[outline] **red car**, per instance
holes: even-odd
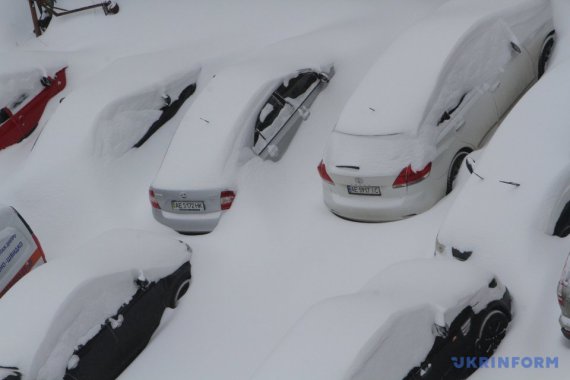
[[[66,68],[62,68],[52,77],[42,77],[41,82],[43,88],[37,95],[24,105],[22,105],[23,101],[28,97],[24,93],[15,103],[10,106],[6,106],[0,109],[0,149],[3,149],[21,141],[31,134],[36,128],[48,102],[56,95],[64,89],[66,85]]]

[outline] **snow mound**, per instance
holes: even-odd
[[[0,305],[0,313],[7,328],[2,338],[12,344],[0,346],[0,364],[7,366],[17,366],[24,375],[24,379],[47,380],[62,378],[67,364],[76,346],[83,341],[110,316],[114,315],[121,305],[129,300],[137,292],[135,281],[142,269],[148,281],[156,281],[172,273],[190,258],[185,243],[142,231],[126,230],[114,230],[106,232],[87,244],[75,249],[63,259],[56,259],[36,269],[19,282],[4,296]]]

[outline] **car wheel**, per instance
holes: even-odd
[[[185,295],[189,288],[190,284],[190,278],[180,278],[172,287],[172,289],[168,303],[168,307],[173,309],[177,307],[181,298]]]
[[[565,206],[559,217],[558,221],[556,223],[553,233],[554,236],[563,237],[561,238],[568,236],[570,233],[570,202],[565,205]]]
[[[457,152],[452,161],[450,167],[447,180],[446,194],[449,194],[453,189],[453,184],[460,170],[462,164],[465,158],[472,150],[465,148]]]
[[[476,348],[478,356],[485,357],[490,357],[494,352],[506,334],[506,332],[509,322],[509,318],[502,310],[494,309],[485,314],[480,326],[476,342]]]
[[[538,78],[540,78],[545,72],[548,67],[549,62],[553,51],[556,40],[556,35],[553,30],[546,38],[544,42],[538,64]]]

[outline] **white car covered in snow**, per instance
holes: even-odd
[[[156,220],[182,233],[207,233],[215,228],[223,212],[230,208],[236,195],[235,179],[239,165],[254,156],[276,160],[282,156],[302,122],[309,116],[309,108],[334,74],[334,67],[329,63],[306,67],[306,59],[272,60],[267,59],[248,61],[231,67],[219,73],[208,83],[186,115],[173,139],[160,170],[151,186],[149,193],[153,214]]]
[[[174,308],[187,290],[190,282],[190,249],[185,243],[145,232],[129,230],[115,230],[102,234],[90,243],[71,252],[62,259],[52,261],[33,271],[13,287],[0,301],[0,314],[2,318],[2,342],[0,346],[0,379],[52,380],[57,379],[115,379],[137,356],[145,347],[159,324],[166,307]]]
[[[570,111],[567,105],[570,98],[570,90],[566,84],[570,79],[570,60],[557,65],[535,86],[521,100],[505,119],[495,135],[476,160],[468,158],[464,164],[472,173],[465,182],[442,224],[439,231],[436,244],[436,254],[445,255],[461,260],[467,260],[479,250],[494,247],[501,251],[505,241],[514,244],[529,245],[528,239],[538,240],[550,236],[567,237],[570,233],[570,152],[567,148],[567,143],[570,139],[570,130],[568,126]],[[510,232],[516,233],[517,239],[508,238]]]
[[[511,317],[511,298],[507,289],[490,273],[477,267],[448,260],[420,259],[396,264],[383,271],[358,293],[331,298],[316,304],[297,322],[253,376],[253,380],[349,380],[462,379],[475,370],[454,364],[452,358],[481,357],[491,356],[505,334]]]
[[[448,2],[402,35],[386,50],[364,79],[345,107],[328,142],[318,170],[323,180],[324,202],[332,212],[345,218],[362,221],[387,221],[400,219],[426,211],[451,190],[459,167],[466,154],[482,145],[500,119],[546,69],[555,39],[550,2],[546,0],[460,0]]]

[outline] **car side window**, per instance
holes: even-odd
[[[439,120],[437,125],[439,126],[440,125],[451,118],[453,114],[461,105],[465,99],[467,94],[467,92],[460,97],[460,98],[456,105],[445,111],[444,112]]]
[[[253,149],[255,153],[260,154],[271,141],[281,130],[287,123],[293,115],[318,85],[320,81],[318,74],[311,72],[302,72],[296,76],[285,81],[276,89],[261,110],[256,120],[254,134]]]
[[[319,78],[317,74],[313,72],[304,72],[295,77],[290,79],[281,85],[275,92],[284,99],[295,99],[302,98],[299,100],[304,100],[309,94],[311,90],[315,88],[318,83]]]
[[[254,145],[258,145],[257,144],[260,138],[264,141],[268,141],[270,136],[264,136],[264,131],[270,126],[274,123],[281,110],[285,107],[286,103],[284,99],[276,93],[273,93],[267,102],[261,110],[259,115],[256,121],[254,136]]]
[[[10,115],[7,109],[8,108],[4,108],[0,109],[0,125],[2,124],[10,118]]]

